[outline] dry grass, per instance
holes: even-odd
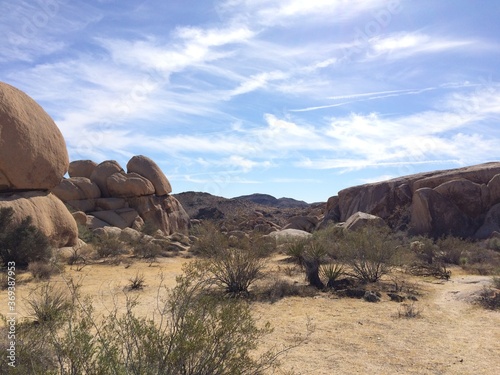
[[[422,312],[418,319],[398,319],[397,315],[401,305],[390,301],[385,294],[380,303],[368,303],[361,300],[345,298],[339,299],[332,294],[320,292],[315,297],[286,297],[275,302],[253,302],[254,315],[261,322],[269,321],[275,330],[262,345],[262,349],[289,344],[295,338],[297,333],[304,333],[309,320],[315,327],[315,331],[303,345],[289,352],[282,362],[285,370],[293,370],[298,374],[441,374],[458,375],[462,374],[489,375],[495,373],[500,367],[500,312],[483,309],[471,303],[474,293],[479,293],[492,277],[466,275],[458,269],[454,269],[450,281],[409,277],[407,284],[417,285],[422,293],[416,305]],[[65,272],[52,278],[53,283],[64,284],[63,278],[73,278],[82,284],[81,294],[94,296],[94,307],[105,314],[116,305],[124,307],[126,288],[130,279],[139,274],[144,274],[145,288],[136,292],[139,304],[137,313],[148,315],[156,303],[160,272],[164,275],[167,286],[175,286],[175,277],[182,273],[182,264],[189,260],[178,258],[162,258],[151,267],[147,263],[136,261],[129,265],[93,264],[78,272],[67,266]],[[274,276],[304,284],[304,274],[288,274],[276,257],[268,265],[268,270],[274,270]],[[22,315],[29,311],[23,301],[30,289],[30,283],[21,283],[17,290],[18,312]],[[0,293],[0,313],[6,314],[7,303],[6,293]]]

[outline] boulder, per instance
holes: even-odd
[[[127,165],[127,173],[136,173],[142,176],[151,182],[154,187],[154,191],[156,195],[161,196],[166,195],[171,193],[172,191],[171,185],[166,176],[155,162],[146,156],[139,155],[131,158]]]
[[[159,229],[166,234],[171,234],[177,232],[185,233],[188,229],[189,223],[189,217],[178,200],[171,196],[161,196],[152,195],[147,196],[127,198],[128,205],[137,211],[145,223],[151,224],[154,228]]]
[[[75,211],[77,212],[73,212],[72,215],[75,220],[75,221],[77,224],[85,226],[87,222],[87,216],[84,212],[80,211]]]
[[[479,184],[463,178],[459,178],[451,181],[448,181],[434,188],[435,191],[453,201],[460,210],[472,218],[476,218],[486,211],[489,206],[490,198],[489,188],[484,184]]]
[[[97,165],[98,164],[93,161],[89,160],[78,160],[71,162],[69,165],[68,173],[70,177],[82,177],[89,178],[89,179]]]
[[[289,223],[282,228],[285,229],[296,229],[301,230],[312,233],[316,228],[319,222],[319,218],[312,216],[295,216],[289,219]]]
[[[369,214],[362,212],[357,212],[349,217],[343,226],[344,230],[357,230],[364,227],[369,225],[374,226],[382,227],[386,225],[383,219],[377,216]]]
[[[126,222],[127,227],[132,227],[132,226],[139,216],[138,212],[134,209],[130,208],[122,208],[114,211]]]
[[[85,200],[74,200],[66,201],[65,203],[73,208],[78,211],[89,212],[96,210],[96,199],[87,199]]]
[[[500,203],[500,174],[497,174],[488,182],[487,186],[490,193],[490,206],[497,205],[495,204]]]
[[[310,237],[313,235],[310,233],[305,231],[294,229],[283,229],[285,230],[276,231],[269,234],[268,236],[275,239],[277,243],[283,244],[282,243],[292,242],[298,239],[305,239]]]
[[[95,211],[90,213],[92,216],[105,222],[109,224],[108,225],[120,228],[121,229],[128,227],[127,223],[119,214],[114,211],[109,210],[107,211]]]
[[[122,241],[126,243],[136,243],[140,241],[143,235],[138,231],[131,228],[124,228],[121,232],[119,238]]]
[[[493,206],[489,209],[487,213],[484,221],[481,227],[475,232],[474,238],[479,239],[485,239],[489,238],[493,236],[495,232],[500,232],[500,203]]]
[[[119,172],[124,172],[120,165],[116,161],[112,160],[108,160],[103,162],[96,166],[90,177],[90,180],[97,184],[101,192],[101,197],[107,198],[111,196],[108,190],[107,183],[107,179],[112,175]]]
[[[105,210],[116,210],[127,207],[127,204],[124,198],[101,198],[96,200],[96,206],[98,209]]]
[[[91,215],[87,215],[87,222],[86,224],[87,228],[91,229],[92,230],[96,229],[110,226],[110,224],[96,217]]]
[[[93,234],[102,239],[109,238],[114,238],[112,237],[118,238],[120,237],[121,231],[120,229],[112,226],[104,226],[106,227],[101,227],[93,230]]]
[[[152,183],[147,179],[136,173],[129,173],[125,174],[121,173],[115,173],[107,178],[107,186],[110,197],[120,197],[124,198],[145,196],[154,194],[155,190]]]
[[[61,201],[54,195],[47,192],[34,191],[9,194],[2,194],[0,201],[0,208],[8,207],[12,207],[14,211],[13,223],[20,224],[22,220],[29,216],[32,218],[32,224],[48,237],[52,245],[57,248],[76,245],[78,237],[78,232],[77,225],[74,218]]]
[[[92,199],[99,198],[101,194],[99,187],[93,182],[89,179],[84,177],[74,177],[62,180],[60,184],[52,189],[52,193],[64,202],[76,200]]]
[[[473,222],[466,214],[462,212],[452,200],[442,195],[433,189],[429,188],[423,188],[415,191],[411,208],[411,216],[410,229],[411,233],[418,235],[428,235],[436,238],[447,235],[451,235],[461,237],[468,237],[474,234],[475,230]]]
[[[0,192],[23,190],[46,190],[51,189],[58,185],[68,169],[69,160],[65,142],[63,136],[50,116],[31,98],[23,92],[5,83],[0,82]]]

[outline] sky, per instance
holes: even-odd
[[[54,119],[66,141],[70,159],[116,160],[124,167],[133,155],[147,155],[163,169],[175,192],[201,191],[228,198],[257,192],[312,202],[325,201],[343,188],[425,171],[462,167],[500,159],[500,3],[496,0],[307,0],[48,0],[0,1],[0,80],[17,87],[35,99]]]

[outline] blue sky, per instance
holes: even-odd
[[[124,168],[131,155],[148,155],[160,165],[171,182],[175,193],[192,190],[230,197],[258,192],[310,201],[324,201],[342,188],[422,171],[452,168],[500,159],[500,92],[499,73],[500,47],[499,1],[431,0],[199,0],[101,1],[59,0],[1,1],[0,19],[0,79],[19,88],[37,100],[54,119],[66,138],[70,159],[117,160]]]

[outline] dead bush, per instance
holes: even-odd
[[[61,268],[55,264],[51,262],[44,262],[36,261],[30,263],[27,270],[31,273],[34,278],[40,280],[45,280],[49,279],[53,275],[61,273]]]

